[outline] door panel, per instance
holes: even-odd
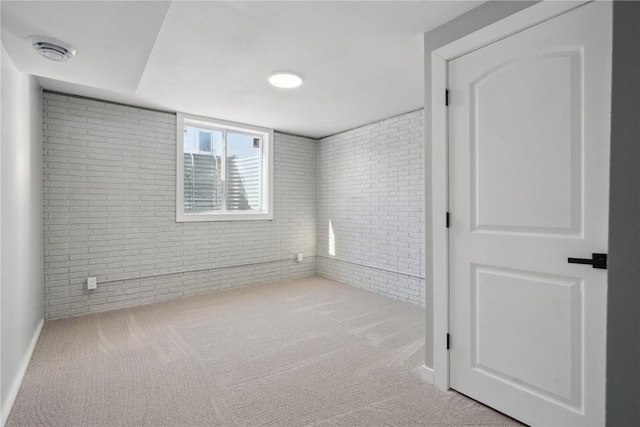
[[[607,253],[611,3],[593,2],[448,62],[449,109],[450,309],[450,383],[453,388],[529,424],[534,425],[603,425],[607,270],[596,270],[587,265],[567,264],[568,257],[590,257],[592,252]]]
[[[582,127],[580,111],[581,54],[575,51],[554,52],[501,64],[470,84],[471,129],[472,199],[473,229],[573,234],[581,232],[581,133]],[[509,162],[503,162],[498,169],[494,163],[496,158],[508,158]],[[543,81],[545,85],[523,84],[535,80]],[[544,164],[544,174],[539,174],[537,168]],[[531,180],[530,176],[537,176],[538,180]],[[504,175],[512,178],[505,180]]]
[[[582,281],[578,278],[552,275],[485,266],[472,265],[471,315],[472,331],[472,369],[489,374],[512,386],[545,395],[550,399],[575,404],[579,402],[581,359],[581,343]],[[538,301],[539,305],[532,305],[530,301]],[[533,364],[540,369],[530,369]]]

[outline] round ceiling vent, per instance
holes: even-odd
[[[59,40],[43,36],[30,36],[28,39],[36,51],[42,56],[50,60],[58,62],[63,62],[69,60],[76,54],[76,50],[69,45]]]

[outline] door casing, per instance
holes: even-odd
[[[448,230],[445,226],[448,207],[448,119],[447,108],[444,101],[447,87],[447,65],[448,61],[519,32],[589,3],[591,1],[565,2],[543,1],[435,50],[431,54],[431,85],[432,89],[431,110],[432,174],[432,207],[433,229],[432,237],[433,271],[433,335],[434,343],[433,382],[439,389],[449,390],[449,352],[447,348],[447,335],[449,331],[449,257]]]

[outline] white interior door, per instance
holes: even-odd
[[[593,253],[607,253],[611,29],[611,4],[595,1],[448,62],[449,111],[450,307],[450,387],[530,425],[603,425],[605,402],[605,343],[607,270],[568,262],[568,257],[591,258]]]

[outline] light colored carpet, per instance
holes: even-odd
[[[315,277],[282,283],[245,288],[104,313],[47,322],[6,426],[32,425],[63,426],[97,425],[164,426],[228,425],[241,426],[365,425],[370,426],[395,425],[519,425],[514,421],[455,392],[440,392],[421,379],[419,372],[424,356],[424,310],[371,292]]]

